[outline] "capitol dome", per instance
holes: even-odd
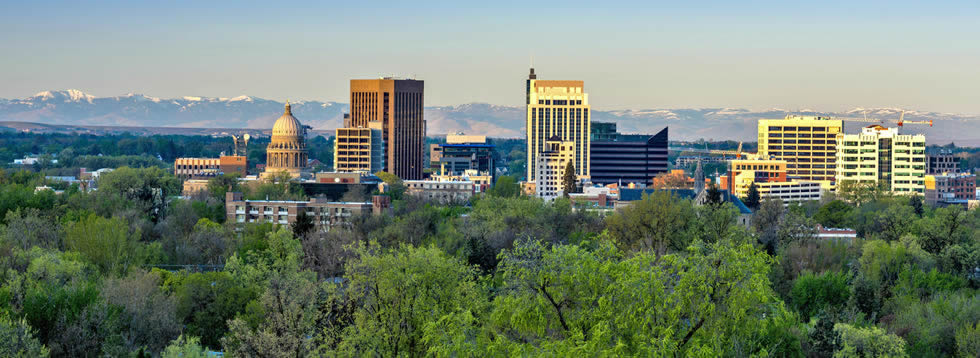
[[[303,125],[292,114],[290,105],[287,101],[283,115],[278,118],[275,123],[272,130],[272,137],[283,136],[289,136],[293,137],[298,136],[303,136],[305,133]]]
[[[263,176],[268,178],[284,171],[294,178],[303,177],[308,171],[308,155],[305,140],[306,128],[292,115],[290,105],[287,101],[283,115],[278,118],[273,127],[271,140],[267,148],[266,170]]]

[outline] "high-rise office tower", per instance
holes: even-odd
[[[900,135],[897,128],[886,128],[879,125],[873,125],[863,128],[861,134],[841,134],[837,136],[837,158],[836,178],[838,186],[844,182],[867,183],[882,185],[884,189],[894,193],[923,195],[925,187],[926,164],[925,143],[925,136],[920,134],[914,135]]]
[[[823,117],[790,115],[782,119],[762,119],[758,121],[758,153],[760,158],[767,159],[785,160],[787,164],[787,177],[794,179],[819,182],[824,189],[831,190],[835,177],[836,138],[843,128],[842,121]]]
[[[423,80],[382,78],[367,80],[350,80],[350,113],[349,120],[351,128],[370,128],[369,123],[381,123],[385,155],[384,170],[406,180],[417,180],[422,178],[424,148],[425,122],[423,112]]]
[[[537,80],[532,67],[526,85],[527,125],[527,151],[528,181],[534,181],[536,174],[534,168],[539,154],[546,150],[546,141],[555,136],[562,142],[570,142],[573,146],[573,164],[578,178],[588,177],[590,170],[590,107],[587,94],[584,90],[584,81]]]

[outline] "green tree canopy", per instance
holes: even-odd
[[[382,181],[388,185],[388,189],[392,200],[401,200],[403,196],[407,189],[402,179],[394,174],[382,171],[380,171],[375,173],[375,176],[379,177]]]
[[[677,251],[684,250],[692,240],[694,224],[696,220],[694,208],[689,201],[681,200],[675,197],[668,191],[656,191],[607,217],[605,221],[609,237],[621,248],[625,250],[647,251],[662,255],[670,250]]]
[[[512,250],[504,251],[499,273],[503,285],[493,303],[493,309],[484,328],[475,327],[472,317],[462,315],[440,321],[435,332],[450,332],[450,336],[441,338],[451,347],[443,348],[439,353],[460,352],[464,354],[514,355],[587,356],[622,355],[661,356],[699,354],[715,356],[756,354],[762,349],[760,337],[768,323],[767,318],[783,310],[768,287],[767,274],[771,259],[748,244],[737,245],[728,240],[681,253],[658,256],[651,252],[638,252],[628,257],[608,242],[593,251],[574,245],[554,245],[550,249],[535,241],[522,241]]]
[[[345,329],[338,331],[333,341],[339,342],[335,350],[328,347],[323,348],[336,354],[348,356],[374,355],[383,356],[422,356],[434,348],[423,337],[424,331],[441,320],[459,316],[480,315],[487,303],[485,293],[477,283],[476,270],[434,248],[416,248],[407,246],[388,253],[376,253],[362,248],[360,259],[350,262],[346,270],[349,281],[340,299],[358,303],[352,314],[350,325]]]
[[[861,328],[846,324],[836,324],[833,330],[839,334],[840,348],[832,355],[836,358],[864,357],[896,358],[909,356],[905,351],[905,341],[900,337],[896,336],[876,327]]]
[[[13,320],[6,314],[0,314],[0,356],[7,357],[48,357],[49,353],[48,349],[35,337],[35,330],[29,326],[25,320]]]
[[[850,217],[853,211],[853,207],[840,200],[833,200],[820,207],[813,218],[818,223],[829,228],[843,228],[850,227]]]
[[[488,192],[489,195],[501,197],[518,197],[521,193],[521,189],[514,176],[500,176]]]
[[[128,225],[124,222],[115,218],[108,219],[91,214],[82,220],[70,224],[66,231],[65,243],[67,248],[78,252],[90,262],[97,266],[103,273],[126,273],[131,266],[138,266],[146,260],[146,252],[143,247],[138,241],[139,233],[131,233]]]

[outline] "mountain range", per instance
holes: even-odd
[[[98,97],[76,90],[43,91],[23,99],[0,99],[0,121],[14,121],[57,124],[145,127],[245,128],[269,129],[282,112],[284,103],[250,96],[219,98],[186,96],[166,99],[133,93],[111,97]],[[782,118],[789,114],[886,119],[891,126],[903,110],[894,108],[857,108],[842,112],[822,112],[810,110],[791,111],[777,108],[760,111],[735,108],[694,108],[690,109],[593,110],[592,121],[616,122],[621,133],[655,133],[665,126],[670,127],[671,140],[724,139],[755,141],[757,131],[756,120],[764,118]],[[432,135],[461,132],[499,137],[524,137],[525,108],[479,103],[426,107],[427,134]],[[905,119],[911,121],[933,121],[934,125],[907,125],[902,132],[923,133],[932,145],[953,142],[963,145],[980,145],[980,115],[972,115],[906,110]],[[300,101],[291,103],[294,116],[314,129],[329,130],[341,126],[343,113],[348,112],[348,104],[338,102]],[[851,133],[870,123],[846,122],[845,131]]]

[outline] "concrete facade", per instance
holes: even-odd
[[[927,155],[927,174],[931,175],[949,173],[959,173],[959,158],[955,157],[951,152],[940,150],[940,151],[933,153]]]
[[[290,225],[296,222],[297,217],[302,211],[313,218],[314,225],[321,231],[327,231],[332,227],[349,224],[350,217],[360,214],[380,214],[386,212],[390,206],[390,199],[386,196],[374,196],[371,202],[333,202],[323,199],[314,198],[307,201],[244,200],[242,193],[234,192],[227,192],[226,197],[226,212],[227,222],[234,223],[270,223],[282,225]]]
[[[777,198],[787,205],[792,202],[820,200],[822,196],[822,186],[819,182],[791,179],[787,177],[787,162],[783,160],[743,159],[732,161],[729,173],[720,177],[721,188],[730,189],[737,197],[744,198],[748,196],[749,189],[754,182],[762,199],[769,198]]]
[[[576,152],[574,143],[570,141],[562,141],[559,137],[555,136],[546,141],[543,151],[536,156],[536,160],[534,168],[535,186],[535,196],[549,201],[554,199],[563,195],[565,191],[563,179],[568,162],[576,160]]]
[[[861,134],[838,134],[837,139],[837,158],[836,180],[838,184],[847,181],[857,183],[877,183],[885,186],[887,190],[898,194],[923,195],[926,170],[925,136],[920,134],[914,135],[899,134],[897,128],[886,128],[879,125],[874,125],[863,128]]]
[[[375,173],[384,169],[384,162],[385,156],[383,134],[380,122],[371,122],[368,128],[363,127],[353,128],[336,128],[335,133],[334,156],[334,170],[338,172],[354,172]]]
[[[762,119],[758,121],[758,157],[763,158],[769,158],[787,161],[787,176],[803,180],[819,182],[826,189],[831,189],[835,180],[836,171],[836,165],[835,157],[837,150],[836,136],[842,132],[843,126],[842,121],[823,117],[790,115],[782,119]]]
[[[480,175],[493,177],[496,173],[495,160],[495,146],[486,142],[485,136],[481,142],[476,136],[466,136],[471,138],[472,142],[462,142],[457,138],[453,143],[431,144],[430,149],[430,167],[435,175],[446,176],[456,176],[461,175],[471,170],[476,171],[476,175]]]
[[[469,201],[475,193],[475,186],[473,182],[467,181],[441,181],[419,180],[408,180],[403,182],[407,188],[406,194],[441,203],[459,203]]]
[[[222,156],[218,158],[176,158],[174,164],[174,175],[181,179],[187,179],[197,177],[212,177],[225,173],[229,174],[236,173],[244,177],[247,172],[246,158],[243,156]]]

